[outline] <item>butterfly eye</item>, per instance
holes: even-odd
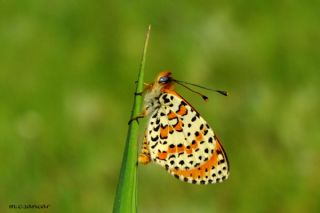
[[[167,83],[169,81],[169,77],[165,76],[162,76],[161,78],[160,76],[159,83]]]

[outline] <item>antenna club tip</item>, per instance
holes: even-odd
[[[226,91],[224,91],[218,90],[217,92],[225,96],[228,96],[230,94]]]
[[[207,102],[208,101],[208,97],[203,95],[202,98],[205,99],[203,100]]]

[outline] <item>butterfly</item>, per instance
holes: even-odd
[[[229,163],[225,152],[220,141],[209,125],[191,105],[180,95],[175,91],[174,86],[177,83],[202,96],[204,100],[209,99],[200,93],[193,90],[184,84],[189,84],[207,89],[207,88],[190,83],[177,80],[171,77],[171,72],[165,71],[159,74],[154,82],[150,84],[145,84],[144,97],[144,106],[143,113],[130,121],[145,117],[149,117],[148,124],[145,133],[141,152],[138,158],[139,164],[147,164],[152,161],[163,167],[172,175],[180,180],[190,183],[197,184],[211,184],[221,182],[228,178],[229,172]],[[215,91],[227,96],[227,92],[219,90]]]

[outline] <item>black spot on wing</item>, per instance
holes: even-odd
[[[158,118],[157,117],[156,124],[158,125],[160,123],[160,119]]]
[[[216,153],[219,154],[223,154],[221,150],[217,150]]]
[[[155,112],[152,117],[152,118],[156,118],[157,116],[157,112]]]
[[[203,126],[205,125],[201,124],[200,129],[201,130],[205,127]]]
[[[208,131],[207,128],[204,132],[204,135],[207,135]]]
[[[151,135],[151,140],[154,142],[158,141],[159,137],[158,134],[157,136],[153,138]]]
[[[153,149],[158,145],[158,142],[155,143],[155,144],[150,147]]]
[[[169,95],[166,94],[162,96],[162,100],[163,100],[165,104],[170,102],[170,100],[167,96]]]
[[[173,154],[171,154],[168,158],[168,159],[175,158],[177,157]]]
[[[181,157],[179,156],[185,154],[183,153],[185,152],[180,152],[179,154],[178,152],[178,157]]]
[[[218,165],[225,163],[225,160],[223,159],[219,161],[218,160]]]
[[[169,137],[167,136],[162,136],[160,133],[160,139],[167,139]],[[164,143],[164,145],[165,145],[165,144]]]
[[[158,131],[160,127],[160,125],[158,125],[152,130],[157,131]]]

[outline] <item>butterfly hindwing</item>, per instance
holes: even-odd
[[[151,160],[166,168],[168,172],[181,180],[191,183],[204,184],[220,182],[227,178],[229,171],[227,157],[218,139],[208,124],[192,106],[174,91],[169,91],[161,94],[159,98],[160,105],[158,109],[154,111],[150,118],[146,134],[146,139],[149,146],[150,156]]]

